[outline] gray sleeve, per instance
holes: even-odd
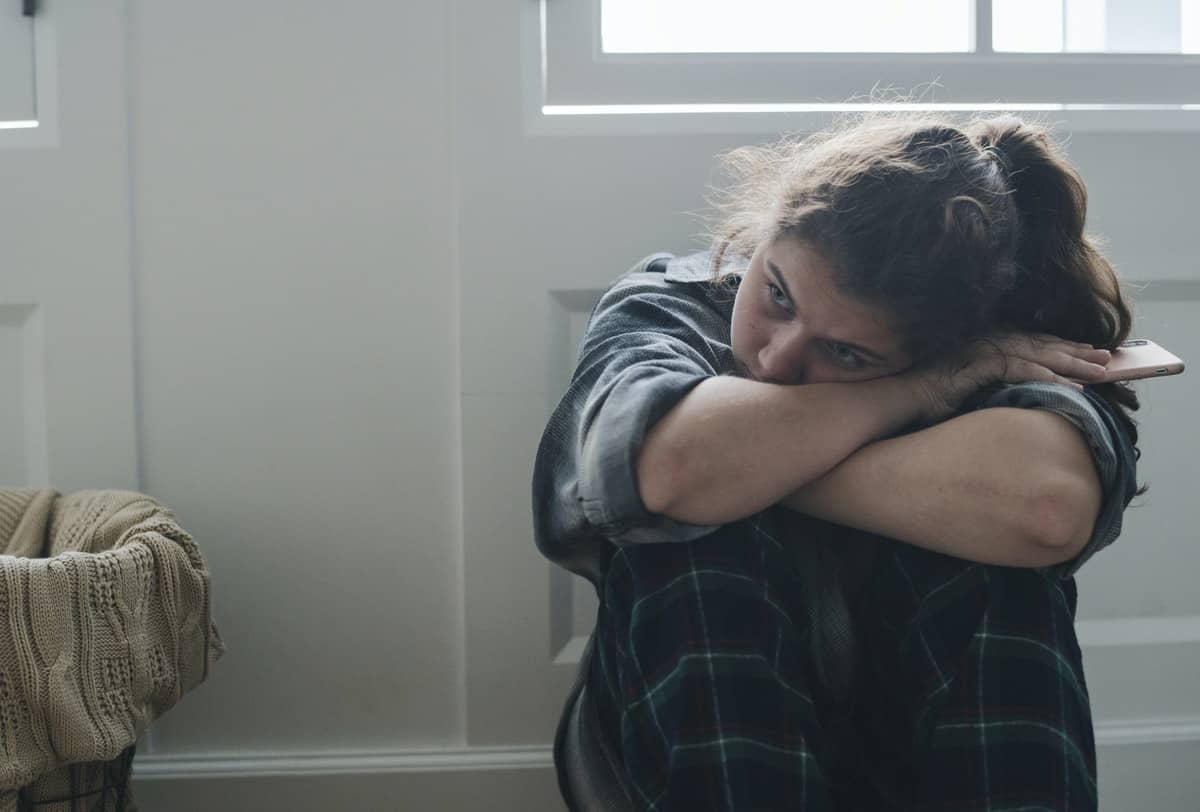
[[[1097,394],[1086,388],[1081,392],[1061,384],[1031,382],[1001,386],[983,400],[977,408],[1002,407],[1047,409],[1070,420],[1083,434],[1095,463],[1102,488],[1102,506],[1091,537],[1081,552],[1072,559],[1044,570],[1060,578],[1072,577],[1083,564],[1096,553],[1116,540],[1121,530],[1123,513],[1136,491],[1137,452],[1127,431],[1115,413],[1117,408]]]
[[[587,401],[579,424],[577,438],[579,453],[578,481],[579,505],[589,522],[615,543],[685,541],[711,532],[714,527],[681,523],[647,511],[640,496],[636,470],[638,456],[648,430],[694,387],[712,375],[697,368],[695,361],[683,347],[675,347],[670,339],[640,347],[641,352],[625,354],[632,361],[617,374],[603,376]]]
[[[717,526],[687,524],[647,511],[639,494],[636,464],[647,431],[696,385],[722,371],[716,342],[709,340],[716,316],[708,304],[691,293],[692,286],[668,283],[657,273],[628,275],[607,291],[591,315],[571,384],[552,414],[538,449],[533,481],[535,538],[543,553],[578,572],[589,571],[603,544],[688,541],[712,532]]]

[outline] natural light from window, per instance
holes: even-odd
[[[1153,0],[1110,2],[1103,0],[993,0],[993,49],[998,52],[1079,53],[1200,53],[1200,0]]]
[[[964,52],[970,50],[973,37],[971,4],[965,0],[930,0],[922,4],[922,12],[914,15],[912,2],[883,2],[879,0],[626,0],[603,0],[601,27],[603,51],[612,53],[663,52],[667,53],[764,52]]]
[[[895,0],[602,0],[601,27],[602,49],[607,53],[760,53],[783,52],[836,53],[961,53],[975,50],[974,0],[928,0],[919,4]],[[1050,53],[1077,52],[1108,53],[1200,53],[1200,0],[993,0],[993,50],[1003,52]]]

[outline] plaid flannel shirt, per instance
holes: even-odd
[[[720,660],[747,662],[738,650],[739,588],[772,591],[769,581],[792,571],[811,545],[823,543],[835,558],[846,545],[829,542],[847,528],[807,519],[797,534],[797,515],[780,507],[723,527],[686,524],[647,512],[636,491],[636,457],[646,431],[699,381],[733,370],[729,331],[733,299],[712,289],[707,252],[681,258],[653,254],[617,280],[592,312],[573,380],[547,425],[535,460],[533,500],[535,542],[547,558],[593,582],[602,601],[596,628],[560,722],[554,750],[564,796],[579,808],[821,808],[826,801],[850,809],[854,791],[868,792],[878,808],[941,808],[919,773],[944,763],[949,770],[936,795],[954,809],[1003,808],[1004,772],[991,761],[1029,765],[1027,732],[1042,729],[1047,747],[1070,742],[1078,775],[1067,781],[1062,759],[1045,768],[1060,772],[1058,786],[1088,785],[1094,802],[1094,754],[1084,681],[1073,630],[1075,570],[1119,535],[1122,514],[1135,489],[1136,452],[1108,403],[1093,393],[1043,383],[993,387],[971,407],[1047,408],[1071,420],[1085,435],[1103,485],[1103,507],[1091,540],[1075,559],[1045,570],[986,567],[877,537],[879,551],[863,592],[872,600],[853,605],[853,636],[868,655],[858,672],[854,707],[830,714],[809,664],[793,668],[791,701],[777,666],[756,679],[731,670],[725,682],[713,665]],[[819,626],[844,622],[807,596],[766,601],[778,610],[768,651],[808,646],[806,618]],[[653,643],[643,657],[667,644],[692,649],[708,671],[692,675],[678,669],[637,685],[626,657],[646,644],[645,633]],[[842,740],[887,751],[856,754],[872,763],[869,782],[851,767],[841,779],[826,743],[839,730],[851,731]],[[655,615],[654,598],[678,602],[680,588],[702,604],[698,616],[709,634],[697,640],[695,621]],[[808,716],[796,706],[789,748],[770,727],[802,695],[811,707]],[[722,557],[722,541],[736,537],[735,548],[759,551],[762,560],[747,570]],[[661,712],[691,695],[690,712],[671,731],[663,727]],[[721,707],[753,708],[747,697],[761,698],[760,719],[745,722],[717,713]],[[755,765],[735,781],[721,779],[732,762]],[[808,717],[819,733],[791,741]],[[698,766],[692,781],[678,762],[686,753]],[[749,785],[774,787],[770,801],[756,796]],[[774,781],[744,781],[745,776],[774,770]],[[736,624],[725,636],[712,634],[723,618]],[[655,573],[673,572],[670,586],[653,583]],[[716,564],[698,565],[695,557],[709,550]],[[1005,666],[1039,663],[1033,675]],[[979,688],[985,669],[993,696]],[[1035,693],[1040,705],[1026,708]]]

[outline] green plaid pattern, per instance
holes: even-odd
[[[788,525],[779,508],[687,544],[645,544],[619,548],[603,586],[587,679],[589,700],[605,736],[621,757],[626,792],[639,810],[1091,810],[1097,806],[1094,747],[1087,691],[1073,626],[1075,583],[1032,570],[973,564],[874,536],[872,544],[832,542],[830,553],[871,559],[852,605],[856,640],[866,653],[853,677],[849,702],[837,702],[814,670],[809,623],[809,608],[801,591],[793,545],[827,541],[782,536]]]

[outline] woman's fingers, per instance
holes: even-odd
[[[1009,357],[1008,361],[1004,367],[1004,384],[1023,384],[1032,381],[1049,384],[1067,384],[1078,388],[1075,381],[1060,373],[1051,365],[1038,361],[1034,361],[1020,357]]]
[[[1088,359],[1095,358],[1103,358],[1107,361],[1107,357],[1096,355],[1094,351],[1078,356],[1067,353],[1060,353],[1054,364],[1048,366],[1055,372],[1061,375],[1078,380],[1099,382],[1104,378],[1106,370],[1104,364]]]
[[[1047,365],[1021,358],[1011,359],[1005,369],[1004,382],[1009,383],[1042,382],[1063,384],[1078,389],[1082,389],[1082,385],[1064,375],[1060,374]]]
[[[1060,351],[1079,356],[1084,356],[1097,352],[1091,344],[1070,340],[1047,334],[1017,334],[1014,348],[1020,354],[1025,355],[1027,352],[1030,356],[1048,352]]]
[[[1017,334],[1002,342],[1002,350],[1008,354],[1010,362],[1015,357],[1043,368],[1049,372],[1052,378],[1041,375],[1025,380],[1064,380],[1090,382],[1103,380],[1105,372],[1105,366],[1112,358],[1108,350],[1095,348],[1089,344],[1064,339],[1044,334]],[[1005,375],[1006,380],[1013,382],[1013,369],[1009,369]],[[1021,366],[1023,372],[1033,375],[1033,370]]]

